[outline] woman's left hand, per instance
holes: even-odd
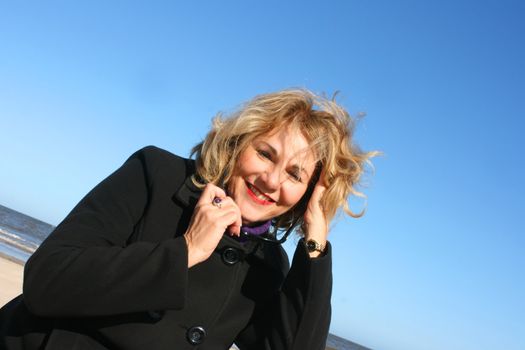
[[[328,234],[328,226],[329,224],[324,211],[321,205],[320,201],[323,195],[326,190],[326,186],[324,185],[325,173],[323,170],[315,186],[308,204],[304,216],[304,220],[306,224],[305,240],[312,239],[316,241],[324,247],[326,247],[326,243]],[[312,257],[316,257],[320,255],[320,252],[312,252],[308,254]]]

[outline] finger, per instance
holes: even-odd
[[[204,189],[199,199],[198,204],[202,205],[205,204],[209,204],[217,197],[223,200],[226,196],[226,192],[225,194],[224,190],[219,187],[212,184],[208,184]]]
[[[223,208],[228,208],[236,206],[235,202],[234,202],[233,198],[232,198],[228,196],[223,197],[225,198],[221,198],[221,204]]]
[[[237,236],[240,236],[240,231],[242,224],[242,217],[241,212],[239,207],[234,203],[235,206],[234,207],[236,214],[236,218],[235,222],[231,225],[228,228],[231,233]]]
[[[314,212],[318,212],[316,213],[323,212],[324,214],[324,211],[321,204],[321,201],[325,192],[327,188],[322,182],[323,178],[320,178],[313,191],[310,200],[308,204],[308,208]]]
[[[327,189],[326,186],[320,183],[318,183],[315,187],[311,197],[318,201],[318,199],[319,201],[326,190]]]
[[[323,168],[320,175],[318,180],[316,184],[322,186],[327,187],[327,180],[326,169]]]
[[[240,224],[239,226],[238,221],[239,213],[234,208],[230,208],[230,209],[222,211],[221,209],[221,215],[217,218],[217,222],[220,226],[224,228],[224,231],[228,231],[229,233],[238,234],[240,231]]]
[[[233,210],[235,214],[234,218],[234,222],[228,224],[228,231],[229,232],[235,235],[240,235],[240,228],[242,224],[242,218],[240,209],[231,197],[226,197],[222,202],[222,208],[226,210]]]
[[[316,184],[312,193],[311,200],[317,202],[321,199],[323,195],[327,188],[325,184],[325,179],[324,170]]]

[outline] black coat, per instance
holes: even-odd
[[[187,247],[183,235],[201,192],[189,179],[195,170],[194,161],[182,158],[155,147],[146,147],[130,157],[123,166],[90,191],[42,244],[26,264],[23,294],[0,309],[0,348],[10,349],[227,349],[234,342],[242,349],[324,349],[330,321],[331,271],[331,253],[329,244],[324,257],[310,259],[303,242],[299,241],[290,270],[285,251],[279,246],[251,242],[243,243],[225,234],[209,260],[187,269]]]

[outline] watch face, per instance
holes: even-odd
[[[311,240],[310,240],[306,242],[306,246],[308,251],[311,252],[312,252],[316,251],[317,247],[317,245],[315,241]]]

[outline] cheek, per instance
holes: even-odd
[[[246,154],[241,154],[234,169],[232,178],[237,185],[240,181],[244,181],[242,180],[249,172],[249,165],[250,163]]]
[[[236,171],[239,176],[245,176],[258,171],[261,166],[261,162],[256,155],[251,150],[247,150],[241,154],[238,160],[237,167]]]
[[[289,188],[285,188],[282,192],[281,197],[283,204],[284,205],[291,207],[298,203],[303,196],[306,191],[306,186],[290,186]]]

